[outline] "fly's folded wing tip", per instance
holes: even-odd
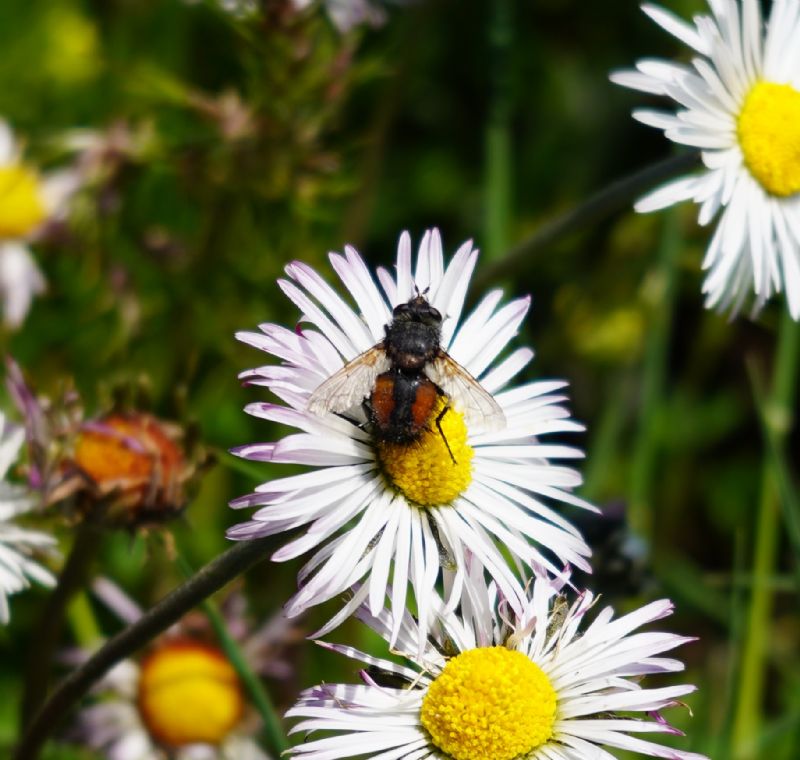
[[[312,395],[308,400],[306,406],[306,411],[317,416],[323,416],[328,410],[324,399]]]

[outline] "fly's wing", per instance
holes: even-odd
[[[442,389],[451,400],[455,409],[463,414],[468,427],[476,427],[484,432],[499,430],[505,426],[505,416],[500,406],[469,372],[443,351],[434,360],[426,365],[425,372],[428,378]]]
[[[348,363],[314,390],[308,401],[307,408],[311,413],[320,416],[330,413],[341,413],[361,403],[371,392],[377,377],[390,369],[390,362],[381,343],[364,352]]]

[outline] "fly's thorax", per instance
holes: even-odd
[[[386,327],[385,349],[392,364],[404,370],[422,370],[426,364],[434,358],[440,349],[441,331],[439,325],[424,324],[420,322],[408,322],[394,321]]]

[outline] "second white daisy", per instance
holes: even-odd
[[[703,266],[708,272],[703,288],[709,307],[737,310],[752,292],[757,310],[775,292],[785,291],[792,318],[800,320],[800,44],[800,0],[774,0],[768,24],[764,27],[758,0],[709,0],[712,15],[698,15],[690,25],[660,7],[647,3],[641,7],[654,21],[698,54],[689,65],[648,58],[637,63],[636,70],[612,74],[614,83],[673,99],[679,107],[675,114],[643,108],[634,112],[635,119],[662,130],[671,141],[701,149],[705,171],[670,183],[638,202],[637,211],[654,211],[688,199],[700,204],[699,220],[704,226],[719,215],[718,225],[707,250]]]
[[[440,235],[435,229],[424,236],[413,272],[410,237],[404,233],[399,242],[396,276],[379,268],[380,291],[358,253],[348,246],[344,255],[331,254],[331,263],[358,307],[355,312],[313,269],[296,261],[279,284],[310,326],[295,331],[275,324],[262,324],[260,333],[240,333],[238,338],[282,360],[242,374],[247,383],[267,386],[283,403],[255,403],[247,408],[250,413],[300,430],[278,441],[242,446],[234,452],[249,459],[311,466],[308,472],[271,481],[232,503],[235,508],[261,506],[250,521],[234,527],[228,535],[240,541],[308,527],[272,557],[279,562],[316,550],[301,573],[301,588],[287,605],[290,616],[337,596],[368,575],[364,591],[374,612],[381,608],[391,578],[394,609],[404,609],[410,584],[423,632],[428,624],[430,597],[443,572],[455,606],[464,591],[465,569],[471,554],[479,559],[509,599],[519,582],[505,552],[523,565],[539,565],[556,574],[567,561],[587,570],[589,550],[576,529],[550,506],[554,501],[590,507],[571,493],[581,478],[575,470],[550,461],[581,456],[576,448],[540,442],[542,435],[582,430],[564,407],[563,381],[539,381],[510,387],[510,381],[530,362],[534,352],[520,347],[498,361],[509,340],[516,335],[531,303],[527,297],[501,306],[502,291],[489,292],[465,321],[460,321],[468,285],[478,254],[469,241],[461,247],[445,269]],[[395,307],[409,302],[419,292],[443,317],[440,346],[475,378],[501,409],[507,424],[495,433],[468,428],[457,405],[441,418],[441,432],[432,422],[410,446],[375,440],[357,392],[346,416],[312,414],[308,407],[313,392],[344,365],[383,340]]]
[[[602,609],[589,624],[585,619],[597,599],[586,591],[571,604],[559,593],[567,578],[552,581],[539,577],[523,600],[523,614],[515,615],[493,585],[486,586],[479,568],[475,568],[460,616],[447,613],[440,598],[431,600],[439,616],[432,632],[423,636],[412,614],[403,611],[398,622],[387,610],[374,617],[363,607],[358,616],[387,641],[399,622],[397,648],[406,661],[402,665],[340,645],[324,645],[366,664],[361,684],[324,684],[305,691],[287,716],[301,719],[292,732],[305,734],[307,740],[294,746],[291,755],[308,760],[360,757],[453,760],[610,760],[615,756],[602,748],[620,749],[673,760],[708,760],[704,756],[638,738],[641,733],[680,734],[657,713],[696,689],[689,684],[644,689],[637,681],[642,676],[683,670],[681,661],[660,656],[689,640],[683,637],[663,632],[636,632],[641,627],[671,614],[672,606],[668,600],[657,601],[614,620],[612,608]]]

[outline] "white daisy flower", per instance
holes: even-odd
[[[16,460],[20,449],[25,439],[24,429],[7,426],[4,413],[0,412],[0,624],[8,623],[10,615],[7,597],[30,586],[31,581],[50,587],[56,582],[53,575],[32,558],[32,554],[53,548],[56,542],[54,538],[42,532],[21,527],[15,524],[15,519],[33,510],[35,502],[26,488],[8,482],[5,478],[9,468]]]
[[[69,738],[103,753],[108,760],[269,760],[254,737],[258,730],[258,723],[248,706],[239,676],[221,649],[210,641],[199,623],[187,617],[154,645],[143,658],[122,661],[98,683],[94,691],[98,701],[81,711]],[[292,670],[280,655],[282,649],[300,637],[283,618],[274,618],[255,631],[246,622],[243,597],[232,595],[223,608],[228,629],[238,640],[243,654],[256,672],[285,678]],[[99,579],[93,586],[96,595],[127,624],[134,623],[141,615],[141,610],[121,589],[105,579]],[[76,664],[84,661],[93,653],[86,649],[73,653],[70,659]]]
[[[15,328],[22,324],[34,297],[45,291],[45,280],[26,243],[35,238],[47,223],[63,216],[66,210],[66,202],[77,186],[77,173],[70,171],[55,172],[44,178],[22,161],[21,152],[7,123],[0,119],[0,297],[2,301],[3,317],[7,326]]]
[[[707,226],[716,216],[719,220],[702,265],[708,273],[703,286],[707,307],[738,310],[750,292],[754,292],[756,310],[775,292],[785,291],[791,316],[800,320],[800,43],[800,0],[774,0],[767,25],[762,24],[759,0],[708,0],[713,15],[697,15],[689,25],[658,5],[643,4],[644,13],[697,54],[689,65],[647,58],[638,62],[635,71],[615,72],[610,79],[620,85],[673,99],[679,107],[674,114],[645,108],[633,112],[636,120],[663,130],[671,141],[701,149],[705,170],[669,183],[639,201],[635,208],[641,212],[654,211],[688,199],[700,204],[699,223]]]
[[[582,456],[576,448],[540,441],[541,436],[584,429],[568,417],[562,381],[510,382],[534,357],[530,348],[517,348],[502,359],[497,359],[520,328],[531,303],[527,297],[501,305],[502,291],[490,291],[464,321],[461,317],[468,286],[478,255],[471,242],[463,244],[445,269],[440,235],[435,229],[424,234],[413,271],[410,235],[400,237],[395,274],[379,267],[380,291],[360,255],[351,247],[330,255],[331,264],[355,303],[356,311],[307,264],[292,262],[279,286],[301,311],[302,329],[293,330],[274,324],[261,324],[259,333],[243,332],[236,336],[282,361],[242,373],[245,382],[268,387],[283,403],[253,403],[246,408],[250,414],[299,429],[279,441],[242,446],[233,452],[251,460],[309,465],[310,471],[269,481],[231,504],[236,508],[262,506],[249,521],[230,529],[228,536],[239,541],[307,527],[272,557],[279,562],[316,550],[300,574],[301,588],[286,606],[290,617],[339,595],[368,575],[360,593],[378,614],[391,576],[394,608],[403,610],[410,583],[423,631],[431,612],[428,601],[443,571],[453,607],[464,592],[465,568],[469,556],[478,558],[510,599],[519,581],[506,555],[525,566],[541,565],[554,575],[568,562],[588,571],[589,550],[579,533],[549,502],[594,508],[571,492],[582,481],[577,471],[550,461]],[[427,428],[409,445],[378,440],[361,404],[363,396],[354,377],[345,377],[341,389],[351,396],[352,407],[345,416],[309,412],[311,394],[346,364],[382,341],[396,306],[403,310],[417,292],[441,314],[441,347],[480,383],[478,399],[502,410],[506,425],[491,432],[465,422],[465,407],[455,398],[438,400],[440,430],[430,415]],[[385,357],[378,356],[371,368],[388,367]]]
[[[604,608],[586,625],[584,618],[597,600],[586,590],[570,605],[559,592],[567,579],[537,579],[525,596],[521,615],[515,614],[493,585],[486,587],[480,568],[470,576],[470,595],[465,597],[460,616],[446,611],[440,597],[431,600],[439,618],[426,637],[409,611],[403,611],[395,653],[402,656],[403,664],[371,656],[348,646],[323,645],[368,665],[362,672],[363,684],[324,684],[303,692],[286,717],[301,718],[291,733],[303,732],[305,741],[292,748],[291,755],[309,760],[362,757],[389,759],[486,760],[611,760],[615,756],[603,747],[676,760],[707,760],[703,755],[676,750],[636,736],[641,733],[680,734],[659,715],[660,710],[678,704],[677,699],[696,690],[689,684],[645,689],[639,682],[641,676],[682,671],[682,662],[660,656],[691,639],[667,633],[634,631],[673,612],[669,600],[656,601],[615,620],[612,608]],[[358,617],[388,641],[395,625],[388,609],[374,616],[363,606]],[[421,636],[425,649],[417,655]]]

